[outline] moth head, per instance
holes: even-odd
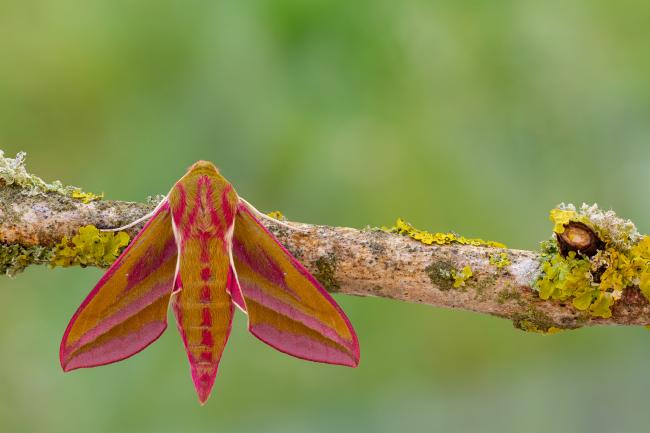
[[[188,169],[188,173],[203,173],[218,174],[219,172],[218,168],[212,163],[208,161],[200,160],[195,163]]]

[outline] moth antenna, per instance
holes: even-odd
[[[165,202],[167,198],[165,198],[149,213],[134,221],[128,224],[121,227],[108,229],[100,229],[100,231],[105,232],[111,232],[124,230],[128,229],[153,217],[159,210]]]
[[[263,213],[257,209],[251,204],[247,201],[241,197],[238,199],[245,204],[258,218],[267,220],[292,230],[303,232],[307,232],[309,230],[297,227],[296,227],[274,218],[267,215]]]

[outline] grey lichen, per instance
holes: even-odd
[[[156,194],[154,195],[150,195],[146,197],[145,202],[146,203],[152,205],[157,205],[163,201],[166,197],[165,195],[161,194]]]
[[[91,193],[84,192],[80,188],[73,186],[64,186],[61,182],[57,180],[51,183],[47,183],[43,179],[28,172],[25,164],[26,152],[18,152],[15,158],[8,158],[4,156],[4,151],[0,149],[0,181],[6,185],[15,185],[20,187],[21,194],[31,196],[48,193],[56,193],[76,199],[86,203],[96,200],[101,199],[103,195],[98,195]]]
[[[384,253],[385,249],[385,245],[379,242],[371,241],[367,245],[370,250],[376,256],[374,257],[378,257],[380,256]]]
[[[12,277],[21,272],[30,264],[45,264],[49,263],[53,255],[53,249],[41,246],[34,246],[26,247],[19,244],[10,244],[0,243],[0,273]]]

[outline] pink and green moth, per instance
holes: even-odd
[[[167,328],[167,310],[170,303],[189,359],[191,374],[200,402],[205,403],[211,393],[220,360],[230,332],[235,306],[248,315],[248,329],[256,337],[279,351],[305,360],[356,367],[359,361],[358,339],[346,315],[325,290],[297,259],[293,257],[261,223],[257,217],[266,217],[240,197],[211,162],[199,161],[190,168],[153,212],[132,224],[147,220],[145,226],[102,277],[74,314],[64,334],[60,348],[60,362],[65,371],[108,364],[133,356],[156,340]]]

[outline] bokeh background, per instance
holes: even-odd
[[[0,147],[10,155],[25,149],[31,170],[48,180],[58,179],[116,199],[143,200],[148,194],[163,193],[197,159],[213,160],[241,194],[262,210],[281,210],[293,220],[355,227],[389,225],[398,215],[423,228],[499,240],[514,248],[534,249],[551,231],[546,212],[560,201],[596,202],[636,221],[641,231],[649,231],[650,137],[650,3],[634,1],[486,0],[405,1],[373,0],[273,0],[245,2],[82,0],[0,0]],[[135,358],[113,365],[63,375],[58,364],[58,343],[69,318],[102,273],[98,269],[29,269],[15,280],[0,279],[0,432],[410,432],[639,432],[648,430],[650,332],[641,328],[593,328],[548,337],[525,334],[496,318],[384,300],[336,297],[356,326],[362,345],[362,365],[356,370],[307,363],[279,354],[244,332],[245,321],[239,314],[208,406],[198,406],[179,337],[173,327],[156,343]]]

